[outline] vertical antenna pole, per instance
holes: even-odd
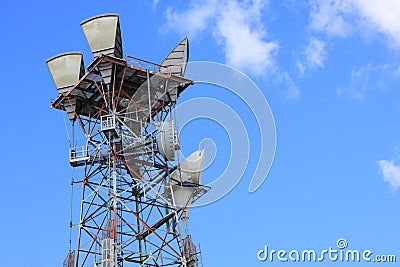
[[[150,94],[151,96],[150,91],[150,80],[149,71],[150,70],[146,69],[147,78],[147,82],[148,96],[149,113],[149,120],[150,122],[151,114],[151,99]]]
[[[70,229],[69,238],[69,252],[71,252],[72,248],[72,231],[73,221],[72,223],[73,217],[73,194],[74,176],[74,171],[75,167],[73,166],[72,165],[71,183],[70,202],[70,221],[69,225]],[[74,149],[75,136],[74,125],[74,121],[72,121],[72,145],[71,149]],[[71,142],[70,145],[71,147]]]
[[[116,160],[116,142],[114,142],[113,145],[113,208],[114,212],[113,225],[113,238],[115,242],[117,241],[116,237],[117,223],[117,182]]]

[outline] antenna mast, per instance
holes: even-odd
[[[187,160],[180,164],[175,160],[175,152],[180,148],[179,141],[173,121],[173,110],[180,94],[194,82],[184,77],[188,53],[188,41],[185,37],[168,55],[160,65],[129,56],[123,57],[121,33],[118,14],[102,14],[83,21],[81,26],[94,57],[93,61],[85,70],[82,52],[70,52],[57,55],[47,60],[47,64],[59,93],[57,98],[51,103],[51,107],[66,112],[70,121],[78,126],[83,142],[77,146],[72,143],[69,160],[70,165],[79,170],[75,173],[74,184],[81,186],[80,209],[79,221],[73,223],[77,233],[76,249],[69,252],[63,267],[94,266],[110,267],[123,266],[181,266],[196,267],[201,265],[198,256],[200,252],[193,244],[191,236],[184,230],[188,217],[190,205],[207,192],[208,188],[201,185],[201,177],[204,160],[204,150],[194,152]]]

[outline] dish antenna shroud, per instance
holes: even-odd
[[[164,157],[165,158],[170,161],[175,161],[175,151],[180,149],[178,135],[174,127],[174,125],[173,120],[170,121],[160,122],[158,126],[158,132],[156,136],[157,146],[159,150],[159,151]]]

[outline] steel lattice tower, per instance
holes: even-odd
[[[105,14],[86,19],[81,25],[94,56],[94,60],[85,71],[82,53],[78,52],[63,53],[48,59],[47,63],[59,93],[58,97],[51,103],[51,107],[65,111],[73,125],[77,123],[85,140],[78,146],[72,144],[70,151],[70,165],[81,170],[78,177],[74,177],[73,184],[81,186],[79,222],[71,223],[77,230],[77,246],[75,250],[70,250],[64,263],[64,267],[93,266],[197,266],[201,264],[198,250],[192,243],[191,236],[184,232],[189,205],[206,192],[207,188],[200,185],[201,167],[204,160],[204,150],[193,153],[185,168],[175,160],[175,150],[179,149],[179,143],[174,124],[174,107],[179,95],[194,82],[183,77],[188,56],[188,41],[185,37],[159,65],[129,56],[123,57],[119,18],[117,14]]]

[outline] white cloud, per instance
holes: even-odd
[[[400,23],[400,1],[396,0],[387,0],[383,1],[369,0],[311,0],[310,27],[313,31],[326,34],[330,37],[346,37],[356,31],[363,33],[367,32],[380,34],[386,37],[389,46],[400,49]]]
[[[368,26],[373,26],[377,32],[381,33],[386,36],[389,40],[389,44],[391,42],[395,42],[395,47],[400,48],[400,1],[396,0],[387,0],[383,1],[369,0],[353,0],[354,4],[359,11],[362,18]]]
[[[371,73],[373,67],[372,64],[367,64],[369,65],[362,66],[356,69],[354,67],[351,72],[351,80],[349,85],[343,88],[338,88],[337,90],[337,94],[340,95],[344,95],[349,97],[358,101],[362,101],[364,99],[364,95],[368,87],[367,85],[368,85],[370,78]]]
[[[329,41],[333,38],[343,38],[358,34],[364,37],[373,38],[384,41],[389,48],[400,50],[400,0],[387,0],[383,1],[369,0],[310,0],[311,9],[309,21],[309,27],[311,30],[311,35],[319,37]],[[391,64],[369,64],[353,68],[351,72],[351,80],[349,85],[337,89],[337,94],[348,96],[353,99],[360,101],[364,99],[365,94],[372,89],[379,89],[384,90],[390,86],[393,88],[393,84],[397,84],[398,76],[398,67]],[[300,63],[307,68],[306,60]]]
[[[192,37],[196,35],[205,29],[210,27],[210,23],[215,16],[217,12],[218,8],[218,2],[215,0],[192,0],[188,9],[183,12],[168,8],[165,13],[167,21],[167,26],[172,29],[179,32],[186,34]]]
[[[378,163],[380,169],[384,178],[384,181],[389,182],[392,188],[392,189],[396,191],[400,186],[400,165],[396,165],[393,161],[394,160],[387,161],[389,160],[379,160]]]
[[[265,31],[260,19],[262,6],[259,2],[251,6],[241,6],[235,1],[229,1],[225,7],[217,21],[217,28],[215,32],[216,36],[224,46],[225,50],[226,63],[241,69],[246,69],[254,73],[261,74],[269,67],[273,66],[273,57],[278,48],[277,42],[271,41],[265,41]]]
[[[307,47],[305,50],[305,54],[307,62],[308,62],[311,67],[324,67],[324,62],[327,56],[326,57],[326,52],[325,50],[326,44],[323,40],[316,38],[312,37],[314,38],[311,38]]]
[[[368,64],[353,68],[351,72],[351,78],[350,83],[346,86],[337,89],[337,94],[340,95],[345,96],[358,101],[363,101],[366,94],[371,91],[379,92],[379,91],[383,92],[392,88],[397,88],[399,85],[399,70],[397,65],[389,64],[374,64],[370,63]]]
[[[258,0],[252,0],[241,2],[234,0],[217,1],[211,0],[191,0],[189,7],[186,11],[177,11],[171,8],[166,11],[167,26],[179,32],[187,34],[191,37],[207,29],[212,32],[217,41],[224,49],[226,63],[245,71],[249,71],[253,74],[262,74],[269,68],[273,68],[274,64],[274,57],[278,49],[278,45],[276,41],[267,40],[267,35],[266,30],[262,22],[262,12],[265,7],[264,1]]]
[[[310,21],[310,25],[311,29],[320,32],[324,32],[330,36],[341,37],[345,37],[351,32],[352,28],[351,24],[346,21],[345,17],[351,8],[350,1],[342,0],[312,0],[311,3]]]
[[[303,78],[305,74],[306,68],[302,62],[298,61],[296,62],[296,66],[299,72],[299,77],[302,78]]]
[[[320,39],[312,36],[309,40],[308,45],[304,49],[299,59],[296,63],[296,66],[299,72],[299,76],[300,78],[304,77],[305,73],[308,69],[324,68],[324,64],[327,57],[326,46],[326,42]]]
[[[287,88],[287,98],[291,100],[298,100],[300,97],[300,92],[298,88],[293,81],[289,74],[286,71],[282,73],[281,72],[280,79],[282,79]]]

